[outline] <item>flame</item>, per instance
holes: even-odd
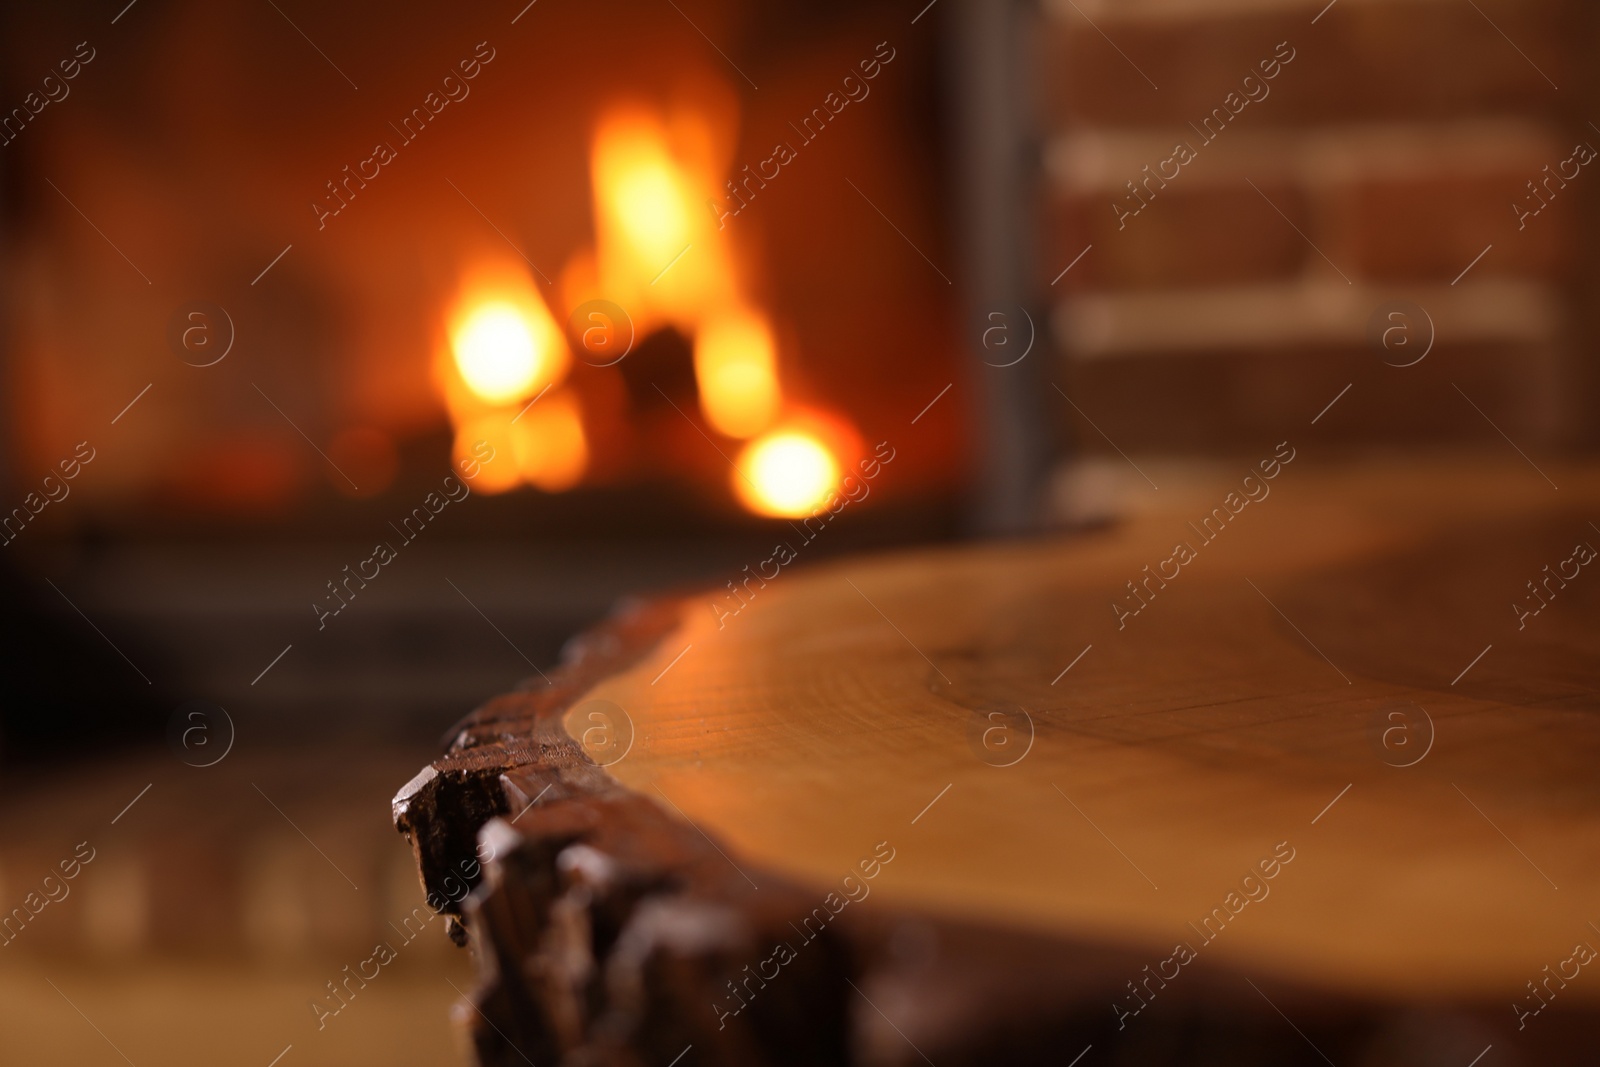
[[[565,375],[570,357],[563,334],[527,276],[515,268],[481,268],[466,281],[448,332],[455,368],[469,391],[479,400],[490,405],[509,404],[528,397],[538,389],[559,381]]]
[[[530,326],[514,306],[503,303],[490,303],[479,307],[469,314],[453,339],[453,348],[457,366],[470,390],[490,403],[515,400],[529,389],[538,376],[540,361]]]
[[[591,155],[596,231],[596,275],[605,296],[626,309],[644,333],[665,321],[692,333],[709,307],[728,301],[737,291],[726,242],[717,235],[714,217],[705,206],[705,190],[716,188],[719,163],[732,141],[732,130],[713,127],[709,117],[681,112],[669,117],[641,107],[616,106],[602,116],[597,127]]]
[[[572,358],[564,335],[526,273],[516,264],[490,261],[478,264],[464,279],[450,319],[447,353],[442,347],[435,361],[435,375],[457,429],[452,452],[458,464],[476,459],[473,489],[492,494],[506,492],[525,482],[553,492],[571,487],[580,480],[588,464],[588,445],[575,395],[560,387]],[[488,448],[493,459],[482,459]]]
[[[614,162],[614,175],[610,199],[623,237],[638,253],[662,264],[689,240],[687,190],[682,186],[676,169],[650,144],[637,142],[623,147],[624,157]]]
[[[466,469],[478,472],[471,482],[471,489],[493,495],[509,491],[519,484],[519,474],[513,457],[512,412],[498,410],[461,424],[455,435],[452,453],[458,470],[465,464],[477,464]]]
[[[777,372],[776,350],[770,326],[764,316],[742,309],[713,318],[705,324],[695,340],[694,363],[701,408],[710,424],[719,432],[734,438],[748,438],[767,428],[778,413],[781,396]]]
[[[596,258],[592,248],[580,248],[569,257],[558,278],[558,285],[564,308],[575,309],[588,302],[606,297],[600,286]]]
[[[754,276],[736,269],[736,235],[719,231],[715,210],[706,208],[706,192],[719,186],[730,161],[738,124],[733,108],[710,103],[698,112],[618,105],[600,115],[591,146],[594,243],[574,250],[560,276],[560,299],[569,319],[591,301],[615,305],[627,316],[630,340],[671,325],[692,340],[694,368],[702,416],[718,434],[748,441],[738,458],[733,486],[743,506],[761,515],[788,517],[809,516],[830,499],[859,448],[853,428],[836,416],[796,409],[784,396],[775,326],[740,283]],[[566,337],[519,262],[480,263],[465,279],[434,362],[435,379],[457,429],[453,451],[458,464],[475,460],[474,489],[495,494],[526,484],[553,493],[582,482],[593,459],[584,417],[604,419],[607,391],[621,385],[596,376],[612,365],[591,359],[572,385],[563,385],[573,356]]]
[[[785,429],[772,432],[750,443],[741,453],[736,464],[733,486],[744,504],[756,513],[777,517],[795,518],[811,514],[821,507],[840,480],[840,466],[833,453],[817,435],[801,429]]]
[[[569,391],[562,390],[542,397],[520,415],[511,427],[511,448],[517,471],[526,482],[548,492],[559,492],[572,487],[580,481],[587,467],[589,455],[577,397]]]

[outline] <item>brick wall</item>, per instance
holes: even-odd
[[[1123,448],[1247,447],[1306,424],[1345,384],[1355,384],[1342,410],[1318,430],[1351,440],[1499,440],[1452,383],[1516,440],[1546,445],[1577,436],[1592,422],[1586,351],[1591,208],[1600,196],[1600,167],[1566,162],[1568,179],[1551,176],[1582,142],[1600,148],[1600,130],[1588,124],[1587,43],[1596,39],[1591,12],[1575,0],[1208,0],[1044,0],[1035,52],[1045,188],[1033,283],[1047,296],[1073,397]],[[1425,362],[1404,370],[1385,366],[1366,334],[1380,304],[1413,299],[1430,317],[1438,340]],[[1513,203],[1536,207],[1528,182],[1538,180],[1549,206],[1520,220]]]

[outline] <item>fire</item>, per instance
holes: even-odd
[[[700,411],[711,432],[748,443],[739,455],[733,486],[745,508],[778,518],[809,515],[827,500],[856,446],[853,430],[836,417],[799,411],[785,395],[780,332],[752,295],[755,273],[735,268],[742,233],[722,232],[705,194],[723,184],[738,132],[734,111],[713,100],[699,111],[618,105],[599,116],[591,148],[594,244],[573,250],[553,290],[540,289],[516,261],[479,263],[464,280],[435,363],[436,378],[456,429],[454,452],[463,459],[485,442],[495,450],[473,486],[491,494],[529,485],[551,493],[575,487],[589,474],[594,451],[586,421],[601,428],[594,440],[611,446],[630,437],[607,424],[627,409],[621,384],[596,377],[613,374],[635,339],[670,326],[691,340]],[[582,310],[592,305],[612,308],[595,342]],[[587,366],[566,382],[573,353],[559,322],[565,322]],[[541,294],[559,291],[559,320],[548,309]],[[600,448],[604,471],[615,448]]]
[[[510,428],[511,453],[518,473],[526,482],[548,492],[558,492],[571,488],[581,480],[588,462],[588,448],[577,398],[570,392],[563,391],[543,398],[521,414]]]
[[[657,262],[664,262],[687,242],[689,235],[687,192],[682,186],[674,169],[653,144],[636,142],[625,146],[609,145],[614,150],[618,148],[633,157],[606,161],[615,176],[610,200],[623,235],[633,248]]]
[[[714,429],[729,437],[748,438],[766,429],[777,415],[781,401],[775,345],[767,319],[757,313],[741,310],[711,318],[695,339],[694,362],[701,409]]]
[[[473,483],[473,489],[492,495],[509,491],[520,483],[519,473],[514,461],[511,416],[505,412],[493,412],[463,423],[456,432],[453,447],[453,460],[458,463],[474,458],[480,440],[492,448],[492,459],[480,465],[480,473]]]
[[[480,397],[491,403],[513,400],[525,394],[538,376],[540,361],[532,333],[525,319],[510,304],[492,303],[479,307],[469,314],[452,343],[457,366],[469,388]]]
[[[506,492],[522,483],[557,492],[579,482],[587,466],[589,453],[577,397],[562,385],[572,360],[564,335],[527,274],[516,264],[488,262],[480,264],[464,278],[448,331],[448,353],[437,360],[438,379],[457,430],[453,450],[457,460],[470,456],[479,440],[494,448],[495,460],[483,464],[474,488],[490,493]]]
[[[639,329],[646,332],[665,322],[692,334],[710,308],[725,303],[738,294],[727,242],[718,234],[712,214],[704,207],[707,189],[714,189],[732,147],[733,129],[716,127],[706,115],[684,112],[667,115],[639,107],[622,105],[601,116],[591,154],[596,231],[597,282],[607,298],[629,310]]]
[[[732,485],[745,505],[759,514],[789,518],[808,516],[822,506],[828,495],[839,483],[841,471],[834,454],[819,437],[804,430],[781,430],[766,435],[749,444],[738,458]]]
[[[450,345],[456,368],[468,389],[479,399],[490,405],[508,404],[531,395],[538,388],[559,381],[567,369],[569,355],[563,335],[529,279],[519,271],[504,269],[481,271],[466,283],[450,333]]]

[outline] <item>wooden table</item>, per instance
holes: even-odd
[[[447,752],[395,798],[396,821],[414,842],[426,885],[455,913],[447,875],[478,876],[474,856],[495,858],[463,911],[481,962],[475,1042],[483,1063],[664,1063],[785,1063],[1137,1063],[1447,1064],[1534,1062],[1589,1063],[1600,1017],[1600,968],[1585,965],[1600,943],[1600,730],[1595,719],[1600,662],[1600,468],[1544,468],[1558,489],[1518,459],[1323,465],[1279,455],[1234,471],[1163,469],[1118,524],[1072,536],[895,554],[807,568],[801,560],[739,587],[634,606],[576,644],[561,672],[474,711]]]

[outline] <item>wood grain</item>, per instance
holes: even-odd
[[[1549,1010],[1520,1019],[1512,1007],[1582,942],[1599,944],[1600,840],[1596,700],[1600,567],[1582,566],[1538,614],[1521,618],[1510,605],[1583,542],[1599,546],[1596,469],[1551,469],[1558,491],[1524,465],[1447,462],[1315,469],[1301,457],[1206,544],[1192,527],[1243,477],[1163,471],[1141,510],[1119,525],[1079,537],[900,553],[779,574],[732,617],[693,596],[621,620],[607,661],[578,659],[548,693],[507,698],[472,717],[450,753],[396,800],[402,828],[450,847],[418,850],[426,877],[492,814],[511,815],[553,781],[562,783],[497,833],[510,852],[540,841],[546,857],[480,890],[481,908],[508,907],[508,886],[559,874],[561,850],[588,841],[638,875],[616,922],[618,945],[652,893],[708,905],[738,928],[689,975],[652,986],[635,972],[633,1007],[620,1015],[598,950],[549,1052],[619,1061],[678,1039],[723,1049],[713,1000],[721,984],[852,873],[871,895],[842,909],[827,962],[756,1001],[814,1007],[817,1028],[768,1020],[726,1062],[780,1061],[774,1034],[833,1035],[798,1062],[962,1062],[1015,1037],[1018,1063],[1099,1043],[1125,1062],[1190,1062],[1185,1047],[1221,1050],[1238,1062],[1300,1062],[1309,1051],[1285,1015],[1336,1062],[1419,1062],[1398,1033],[1489,1035],[1466,1058],[1493,1040],[1563,1060],[1570,1034],[1595,1025],[1600,981],[1586,972],[1551,990]],[[525,1025],[543,997],[506,991],[506,967],[540,954],[550,908],[514,937],[504,921],[475,920],[502,954],[485,999]],[[582,751],[596,709],[632,722],[632,748],[602,771]],[[1180,541],[1194,556],[1132,616],[1111,608]],[[1129,990],[1181,944],[1194,956],[1171,981]],[[942,946],[912,978],[903,965],[920,938]],[[896,856],[865,884],[859,864],[884,842]],[[682,1025],[668,1037],[645,1021],[667,1001]],[[451,798],[429,783],[476,775],[480,784]],[[1212,1044],[1159,1046],[1174,1034],[1204,1031]]]

